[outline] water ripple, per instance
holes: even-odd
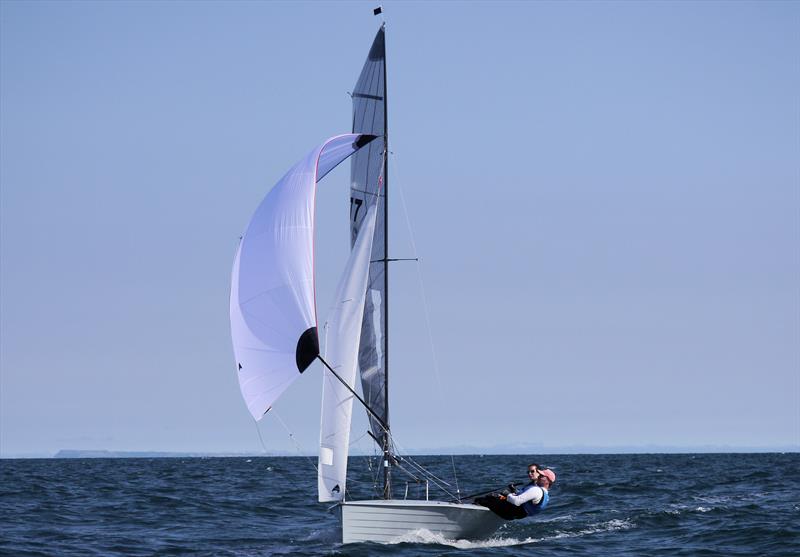
[[[316,503],[316,478],[306,458],[235,458],[20,460],[0,460],[0,555],[126,555],[291,556],[458,555],[557,555],[674,556],[800,555],[800,454],[768,455],[593,455],[455,456],[462,492],[475,492],[487,485],[502,485],[519,477],[529,460],[541,461],[555,468],[559,476],[548,511],[536,518],[508,523],[487,541],[450,540],[423,530],[398,538],[390,544],[340,544],[340,527],[326,505]],[[352,498],[372,497],[372,477],[364,457],[351,459]],[[449,457],[431,456],[414,459],[441,476],[450,477],[452,465]],[[613,476],[601,472],[613,469]]]

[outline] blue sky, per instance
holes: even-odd
[[[392,269],[391,420],[401,447],[544,443],[544,447],[644,445],[763,447],[800,447],[800,34],[800,4],[788,2],[590,2],[528,3],[386,2],[393,257],[421,257]],[[62,448],[198,451],[259,451],[258,435],[238,392],[227,319],[229,279],[236,242],[256,204],[287,168],[327,136],[349,131],[351,90],[380,21],[366,2],[5,2],[0,12],[0,455],[50,453]],[[323,316],[348,250],[347,170],[338,170],[321,183],[318,204],[318,307]],[[282,419],[304,450],[313,452],[318,434],[321,370],[312,366],[259,426],[267,449],[292,450]],[[419,275],[424,279],[433,343],[426,330]],[[367,422],[359,415],[353,437],[361,437]]]

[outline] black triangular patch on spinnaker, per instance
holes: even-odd
[[[317,357],[319,354],[319,341],[316,327],[311,327],[304,332],[300,337],[297,344],[296,353],[296,362],[299,372],[303,373]]]

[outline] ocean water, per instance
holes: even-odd
[[[549,508],[538,517],[507,523],[493,538],[481,541],[446,540],[422,531],[388,544],[341,544],[338,521],[325,504],[316,503],[316,479],[312,460],[300,457],[0,460],[0,554],[17,556],[38,555],[207,555],[212,556],[425,555],[562,555],[658,555],[673,556],[800,555],[800,454],[699,454],[695,455],[585,455],[455,456],[454,463],[462,495],[524,478],[526,466],[532,459],[552,468],[558,473]],[[375,468],[365,456],[351,459],[351,499],[371,496]],[[423,456],[413,459],[454,485],[451,457]],[[401,496],[405,484],[398,479],[397,490]]]

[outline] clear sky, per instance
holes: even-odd
[[[386,2],[393,257],[421,257],[421,264],[399,263],[392,269],[391,420],[400,446],[415,448],[496,444],[799,447],[800,432],[800,3],[794,2],[440,2]],[[237,241],[257,203],[286,169],[324,138],[350,130],[349,96],[379,23],[369,2],[13,2],[0,2],[0,182],[1,190],[0,455],[51,453],[61,448],[182,451],[258,451],[258,435],[238,391],[227,316],[230,270]],[[321,184],[318,206],[318,311],[323,317],[348,250],[348,173],[339,169]],[[322,370],[313,365],[259,425],[268,450],[292,449],[281,419],[305,451],[316,450]],[[417,271],[424,279],[438,373],[434,365]],[[358,411],[353,438],[362,436],[367,424]],[[401,189],[417,246],[410,240]]]

